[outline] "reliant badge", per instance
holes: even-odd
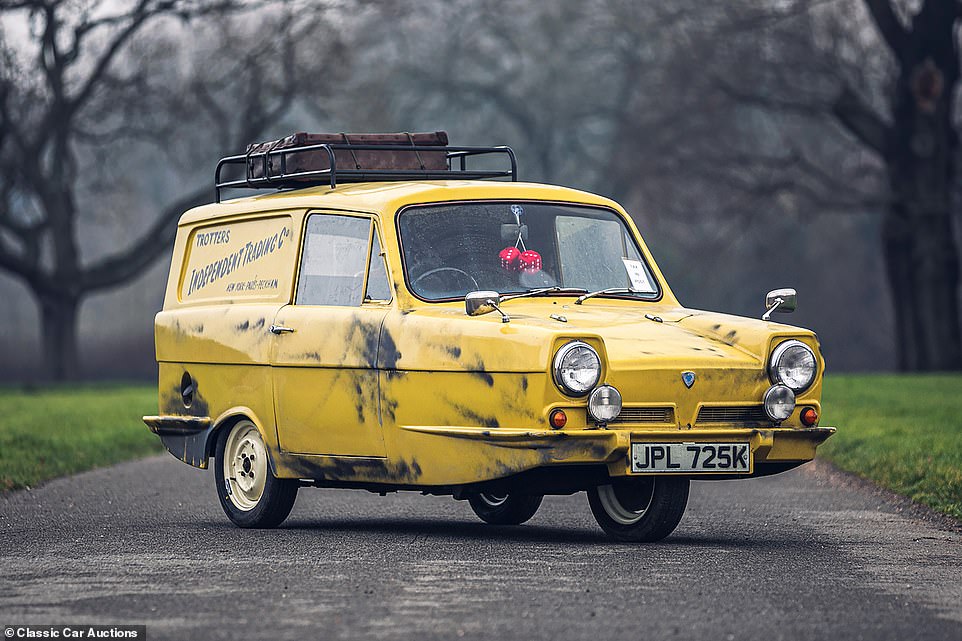
[[[684,383],[689,390],[693,385],[695,381],[696,376],[694,372],[690,371],[686,371],[681,374]]]

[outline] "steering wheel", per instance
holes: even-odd
[[[428,271],[415,278],[411,283],[412,287],[424,278],[437,273],[445,271],[452,271],[462,275],[471,280],[474,285],[475,290],[479,290],[480,287],[477,281],[468,273],[460,269],[451,267],[443,266]]]

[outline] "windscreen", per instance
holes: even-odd
[[[554,286],[584,290],[590,292],[612,288],[626,288],[634,291],[625,295],[650,299],[659,296],[658,284],[627,227],[618,215],[607,209],[558,204],[519,202],[463,202],[449,204],[408,208],[399,215],[398,223],[408,286],[419,297],[426,300],[442,300],[462,297],[470,291],[491,290],[507,294]]]

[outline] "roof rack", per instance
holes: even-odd
[[[514,151],[508,146],[483,147],[475,146],[444,146],[326,143],[251,153],[220,158],[215,171],[215,200],[220,203],[222,189],[241,188],[267,189],[300,188],[330,183],[332,190],[339,183],[416,180],[440,180],[457,179],[474,180],[510,177],[511,181],[517,181],[517,161]],[[429,169],[371,169],[338,167],[336,151],[340,150],[353,151],[374,151],[445,152],[448,166],[447,170]],[[312,152],[326,152],[329,162],[328,168],[286,173],[288,155]],[[488,170],[467,168],[467,158],[487,155],[505,155],[509,161],[510,169]],[[235,165],[243,166],[245,179],[221,180],[222,168]],[[252,176],[253,167],[259,169],[260,176]]]

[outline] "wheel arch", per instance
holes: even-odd
[[[268,436],[267,430],[251,408],[243,406],[238,406],[227,410],[217,417],[208,431],[205,446],[205,462],[214,457],[217,441],[221,433],[226,429],[230,429],[242,420],[248,420],[255,426],[265,444],[268,456],[268,461],[272,474],[277,474],[271,445],[272,441]]]

